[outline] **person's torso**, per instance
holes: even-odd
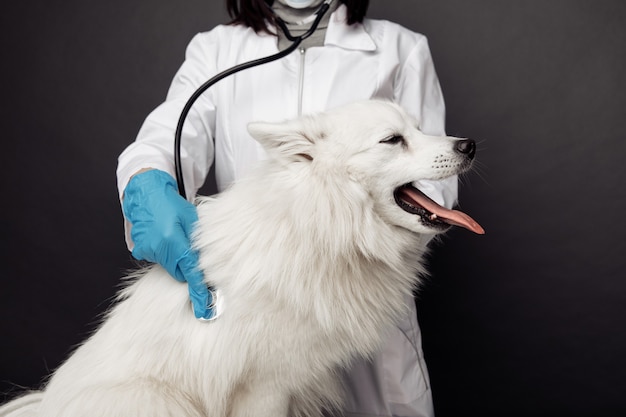
[[[279,121],[293,118],[301,114],[323,111],[357,100],[375,98],[394,99],[394,79],[408,51],[397,42],[396,48],[386,47],[401,31],[414,36],[421,36],[388,22],[367,20],[364,25],[373,47],[343,47],[328,43],[322,47],[313,47],[306,50],[297,50],[280,60],[242,71],[223,80],[213,86],[211,94],[217,110],[215,123],[216,177],[220,191],[248,171],[257,161],[265,156],[261,146],[251,138],[246,128],[250,121]],[[276,37],[267,35],[258,35],[250,29],[239,26],[221,26],[211,32],[212,36],[218,36],[220,47],[215,56],[215,66],[219,72],[238,64],[278,53]]]

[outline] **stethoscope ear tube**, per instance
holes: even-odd
[[[277,60],[286,56],[295,50],[303,40],[313,34],[322,18],[329,8],[330,2],[325,2],[321,6],[317,13],[317,16],[310,28],[307,32],[300,36],[294,37],[290,34],[285,24],[280,18],[276,18],[277,23],[281,28],[288,39],[294,41],[289,47],[273,55],[254,60],[234,66],[214,76],[199,87],[189,98],[180,114],[175,133],[174,150],[174,154],[175,172],[179,193],[183,198],[187,198],[184,183],[181,158],[181,142],[183,126],[186,119],[193,105],[197,100],[205,91],[216,83],[225,78],[240,71]]]

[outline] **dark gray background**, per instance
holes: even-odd
[[[599,416],[626,415],[626,312],[624,192],[626,139],[626,3],[621,0],[521,0],[373,1],[368,16],[391,19],[427,35],[448,105],[447,132],[479,141],[478,168],[462,179],[461,206],[483,224],[488,233],[481,237],[460,229],[450,232],[429,259],[432,274],[419,296],[419,312],[438,416],[540,416]],[[162,100],[192,35],[227,20],[221,1],[26,0],[1,13],[2,129],[2,249],[0,305],[0,392],[18,392],[14,384],[32,387],[64,358],[71,347],[83,339],[116,290],[119,279],[133,264],[125,248],[114,177],[117,155],[132,141],[145,115]]]

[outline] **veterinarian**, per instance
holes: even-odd
[[[416,118],[422,131],[434,135],[444,135],[444,103],[426,38],[391,22],[365,19],[369,0],[335,0],[315,32],[299,46],[299,50],[277,61],[240,72],[219,82],[200,97],[189,114],[182,136],[182,167],[190,200],[204,182],[213,163],[218,189],[223,190],[246,173],[264,155],[262,149],[248,134],[246,127],[250,121],[280,121],[311,112],[321,111],[360,99],[383,98],[397,102]],[[190,233],[197,216],[194,205],[179,196],[174,175],[173,138],[179,115],[189,97],[203,83],[217,73],[238,64],[276,53],[291,44],[283,32],[274,27],[278,15],[294,35],[303,34],[311,24],[308,17],[315,13],[323,0],[226,0],[226,6],[234,21],[195,36],[188,46],[184,63],[175,76],[165,101],[148,116],[135,141],[120,155],[117,173],[119,190],[126,222],[127,243],[135,258],[161,263],[175,279],[187,282],[196,318],[210,319],[215,312],[209,307],[211,299],[197,265],[197,254],[190,249]],[[350,390],[346,404],[346,415],[371,416],[432,416],[433,408],[428,374],[423,358],[416,310],[412,312],[392,331],[385,346],[371,363],[357,363],[346,378]],[[422,190],[440,203],[451,207],[457,196],[456,178],[448,181],[422,184]]]

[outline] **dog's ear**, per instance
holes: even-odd
[[[259,142],[270,155],[292,161],[313,160],[313,151],[314,141],[311,136],[305,133],[306,129],[298,120],[280,123],[254,122],[248,123],[248,131],[253,138]]]

